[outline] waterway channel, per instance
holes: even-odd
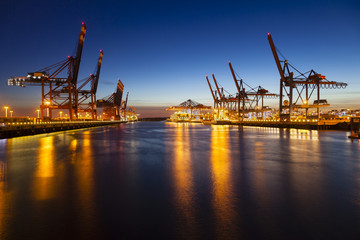
[[[237,126],[206,125],[185,123],[139,122],[0,140],[0,239],[358,239],[360,232],[360,145],[358,140],[352,141],[347,138],[349,133],[344,131],[326,131]]]

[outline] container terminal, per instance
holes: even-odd
[[[341,117],[335,114],[321,114],[321,108],[331,106],[326,99],[321,99],[321,89],[335,88],[339,89],[347,87],[347,83],[330,81],[325,76],[313,70],[301,72],[291,64],[276,48],[269,32],[267,37],[280,77],[279,94],[270,92],[261,86],[251,87],[236,73],[229,60],[229,66],[236,89],[236,94],[225,95],[226,90],[217,81],[214,74],[212,74],[213,86],[207,75],[206,79],[213,101],[213,106],[206,106],[190,99],[176,106],[172,106],[165,110],[175,111],[168,120],[174,122],[188,122],[208,124],[229,124],[274,127],[287,127],[311,129],[339,129],[352,131],[351,138],[358,138],[358,117],[354,116]],[[11,77],[8,81],[8,86],[36,86],[41,87],[41,105],[37,111],[38,117],[21,123],[7,116],[8,107],[5,106],[6,116],[1,122],[0,134],[1,138],[12,136],[41,133],[37,128],[43,129],[43,132],[71,129],[92,126],[107,125],[111,122],[121,123],[139,120],[134,107],[127,107],[129,91],[126,95],[126,99],[122,100],[124,85],[119,78],[116,91],[101,99],[97,99],[97,90],[104,51],[100,50],[95,72],[84,79],[78,81],[78,76],[86,31],[86,26],[83,22],[77,43],[75,56],[70,56],[59,62],[34,72],[30,72],[24,77]],[[279,106],[278,110],[268,107],[263,103],[269,98],[279,99]],[[60,117],[53,117],[53,112],[57,112]],[[283,57],[281,61],[279,55]],[[102,110],[101,114],[98,110]]]
[[[16,118],[12,116],[13,112],[8,106],[4,106],[5,112],[5,118],[0,118],[0,138],[4,138],[67,130],[121,123],[136,121],[138,117],[133,107],[127,107],[127,102],[129,93],[127,91],[126,100],[122,100],[124,85],[119,79],[117,85],[116,91],[101,99],[97,100],[97,91],[104,52],[100,50],[99,56],[94,73],[90,74],[88,78],[78,80],[79,71],[87,27],[83,21],[81,28],[75,52],[75,56],[68,56],[63,60],[36,71],[29,72],[25,77],[12,77],[8,79],[8,85],[23,87],[32,86],[41,87],[41,104],[37,112],[37,118]],[[59,116],[54,118],[54,112]],[[8,111],[9,109],[10,117],[8,117]],[[97,111],[102,109],[102,113]]]
[[[171,107],[166,110],[177,110],[168,120],[175,122],[182,122],[186,121],[190,122],[199,121],[205,124],[230,124],[234,125],[294,128],[314,129],[323,130],[329,129],[346,130],[352,130],[352,135],[355,139],[357,135],[356,129],[359,129],[357,122],[358,121],[359,111],[343,116],[336,111],[331,111],[326,114],[322,113],[321,108],[330,106],[328,99],[321,99],[321,89],[342,89],[347,87],[347,84],[343,82],[329,81],[324,75],[318,73],[313,69],[304,73],[300,71],[295,67],[284,57],[280,54],[284,59],[280,61],[278,50],[275,46],[270,33],[267,34],[268,40],[280,77],[279,94],[272,93],[260,86],[256,87],[249,86],[234,70],[230,61],[228,62],[236,89],[236,94],[225,95],[226,90],[221,86],[213,73],[212,76],[213,84],[206,75],[206,79],[213,101],[213,107],[211,111],[203,112],[209,108],[201,108],[203,104],[191,104],[192,99],[182,103],[178,106]],[[270,98],[279,99],[279,109],[274,109],[270,108],[263,102]]]

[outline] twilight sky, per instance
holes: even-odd
[[[74,53],[82,21],[86,23],[87,29],[78,79],[82,79],[94,72],[100,48],[104,50],[104,55],[97,96],[98,100],[112,93],[116,87],[117,79],[121,79],[125,86],[125,92],[129,91],[129,106],[135,106],[141,117],[170,115],[163,110],[168,106],[176,105],[190,98],[204,104],[212,105],[212,98],[204,76],[214,73],[219,83],[230,93],[235,93],[236,89],[228,65],[230,59],[235,70],[248,85],[255,87],[260,85],[274,93],[279,93],[279,75],[267,39],[267,32],[271,33],[276,46],[289,61],[303,72],[313,69],[333,81],[345,82],[349,85],[346,89],[334,90],[322,90],[322,98],[326,98],[333,108],[360,108],[360,2],[343,0],[335,1],[282,1],[182,0],[151,0],[84,1],[56,0],[50,1],[0,0],[0,47],[1,51],[0,66],[0,106],[9,105],[14,111],[15,115],[24,115],[35,116],[35,111],[41,103],[41,88],[29,86],[25,88],[7,86],[7,79],[12,76],[20,77],[62,60]],[[278,107],[277,100],[269,100],[265,104]],[[0,108],[0,116],[4,116],[4,110]]]

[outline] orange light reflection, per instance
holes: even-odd
[[[38,154],[38,158],[37,169],[35,173],[34,190],[35,195],[36,199],[40,200],[44,200],[53,198],[55,193],[54,194],[55,189],[52,186],[55,174],[54,163],[54,136],[50,136],[48,137],[44,137],[39,139],[40,143]]]
[[[228,147],[229,131],[229,126],[212,125],[211,142],[211,165],[213,188],[213,207],[215,212],[216,222],[215,224],[216,228],[216,234],[218,239],[225,239],[236,238],[236,229],[233,223],[235,220],[235,214],[233,202],[234,197],[232,191],[231,163],[229,145]]]
[[[181,219],[181,226],[186,222],[186,227],[180,231],[184,238],[184,239],[188,239],[194,236],[195,232],[196,220],[194,212],[193,198],[194,192],[193,187],[192,164],[189,134],[189,124],[176,123],[175,138],[175,150],[173,171],[174,175],[175,185],[175,193],[176,203],[177,209]]]
[[[83,133],[83,140],[74,140],[70,146],[71,150],[78,147],[80,151],[79,156],[75,161],[75,167],[77,187],[78,197],[78,206],[80,219],[81,219],[79,223],[82,229],[90,229],[82,234],[89,234],[89,236],[81,236],[81,238],[87,239],[91,238],[91,229],[95,229],[93,223],[95,222],[93,218],[95,214],[94,213],[94,166],[93,151],[91,141],[91,136],[89,130]]]

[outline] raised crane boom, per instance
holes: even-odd
[[[97,90],[98,83],[100,74],[101,66],[102,64],[103,52],[104,51],[100,50],[100,55],[98,60],[98,64],[95,76],[95,79],[93,83],[91,88],[94,94],[96,94]]]
[[[284,83],[286,86],[286,80],[283,68],[282,68],[278,55],[273,41],[270,33],[268,33],[268,40],[274,57],[279,73],[281,78],[280,81],[280,92],[279,111],[279,115],[281,120],[281,114],[283,110],[283,104],[284,104],[282,100],[283,94],[283,87]],[[293,89],[292,82],[289,90],[290,92],[290,102],[292,102],[292,87]],[[290,118],[292,109],[291,108],[291,103],[289,106],[289,120]]]
[[[276,49],[270,33],[268,33],[268,40],[274,57],[279,73],[281,77],[281,80],[285,82],[285,77],[284,72],[281,65]]]
[[[124,106],[124,111],[126,109],[127,105],[129,92],[127,92],[126,98]]]
[[[212,75],[213,79],[214,80],[217,91],[221,100],[224,100],[224,97],[220,91],[220,89],[219,88],[215,77],[213,73]]]
[[[118,107],[122,106],[121,105],[122,97],[124,88],[124,84],[120,81],[120,78],[118,81],[116,93],[115,92],[114,104]]]
[[[97,120],[96,101],[96,93],[99,79],[101,66],[103,56],[103,52],[104,51],[100,50],[100,55],[97,64],[96,70],[94,74],[90,74],[90,77],[85,80],[77,90],[78,111],[85,112],[90,112],[92,115],[93,120]],[[90,89],[88,90],[83,90],[83,89],[90,81]],[[90,102],[87,102],[88,99],[90,99]]]
[[[288,60],[280,61],[274,43],[270,34],[268,32],[268,39],[280,76],[280,92],[279,111],[280,121],[291,121],[293,109],[304,108],[306,118],[308,115],[308,108],[317,108],[317,117],[320,118],[320,107],[329,106],[326,99],[320,99],[320,88],[344,88],[348,85],[342,82],[328,81],[325,76],[318,73],[313,70],[303,73],[289,63]],[[309,104],[309,101],[316,88],[316,99],[313,104]],[[293,73],[298,74],[296,77]]]
[[[25,87],[26,85],[41,86],[42,99],[40,107],[42,119],[44,119],[44,109],[48,109],[49,114],[48,114],[47,118],[52,119],[52,109],[68,109],[70,120],[78,117],[78,102],[77,85],[78,75],[82,52],[86,31],[86,26],[83,22],[82,25],[76,51],[76,56],[68,56],[65,60],[51,65],[35,72],[29,72],[26,77],[11,77],[8,81],[8,85]]]
[[[215,102],[216,104],[217,100],[215,96],[214,92],[209,81],[208,76],[206,76],[207,82],[209,86],[212,96],[214,100],[214,104]]]
[[[72,77],[72,83],[75,84],[77,83],[78,74],[81,60],[82,53],[84,41],[85,39],[86,30],[86,26],[84,22],[82,22],[82,27],[80,32],[78,44],[75,58],[74,69]]]
[[[245,91],[245,90],[243,87],[242,79],[240,79],[240,86],[237,79],[236,78],[235,73],[233,69],[230,61],[229,60],[229,65],[235,84],[238,91],[238,116],[240,120],[240,109],[241,111],[240,102],[241,100],[242,104],[242,120],[244,120],[245,110],[245,98],[247,97]]]
[[[236,87],[238,91],[240,97],[242,91],[241,90],[235,75],[235,73],[233,69],[230,61],[229,60],[229,65],[233,78],[235,82]]]

